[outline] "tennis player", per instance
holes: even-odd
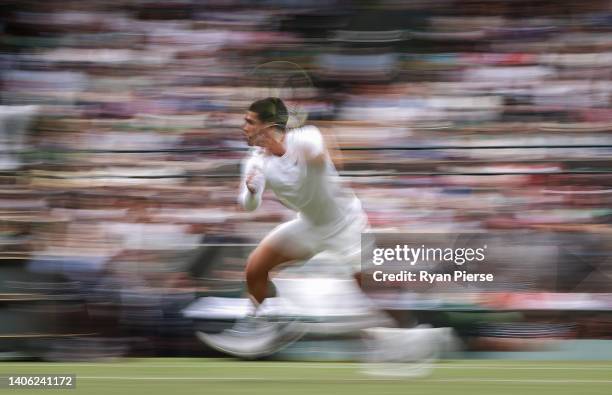
[[[246,267],[246,279],[249,296],[252,302],[252,315],[232,328],[219,334],[197,333],[200,339],[214,348],[241,357],[260,357],[277,351],[302,335],[295,327],[294,322],[271,322],[258,316],[259,308],[269,294],[270,272],[281,265],[307,260],[321,252],[331,252],[353,268],[355,274],[360,271],[361,233],[368,227],[368,220],[360,202],[351,189],[342,184],[320,132],[316,126],[304,126],[287,130],[288,112],[283,100],[273,97],[252,102],[245,116],[243,130],[249,146],[253,147],[249,158],[243,162],[239,202],[245,210],[252,211],[260,206],[264,189],[272,190],[280,202],[297,213],[296,218],[280,225],[264,238],[250,255]]]

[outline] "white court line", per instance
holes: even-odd
[[[108,380],[141,381],[178,381],[182,380],[187,381],[218,381],[223,382],[227,381],[232,382],[236,381],[249,382],[297,382],[304,383],[311,382],[315,383],[320,382],[348,382],[391,381],[406,380],[401,378],[355,378],[351,379],[335,378],[307,379],[309,378],[256,378],[234,377],[162,377],[156,376],[152,377],[140,376],[77,376],[77,380],[85,379],[88,380]],[[560,383],[569,384],[597,383],[606,384],[612,384],[612,380],[563,379],[501,379],[479,378],[459,378],[455,379],[412,379],[418,382],[450,382],[479,383],[483,382],[502,383],[531,383],[535,384],[539,383],[548,384]]]
[[[285,364],[281,363],[268,363],[264,362],[252,363],[229,362],[225,364],[203,362],[200,364],[150,364],[140,365],[136,362],[127,364],[125,363],[88,363],[84,362],[76,363],[48,363],[34,364],[28,363],[2,363],[0,367],[9,366],[22,366],[51,367],[76,366],[80,368],[93,367],[124,368],[135,368],[139,369],[154,368],[199,368],[203,369],[212,368],[268,368],[324,369],[358,369],[362,366],[358,363],[348,364],[344,363],[324,362],[316,364],[312,363],[305,365],[299,362],[297,364],[290,362]],[[434,364],[433,369],[460,369],[465,370],[474,369],[497,370],[608,370],[612,370],[612,364],[608,366],[555,366],[522,366],[502,365],[498,366],[482,365],[453,365],[447,366]]]
[[[594,379],[596,380],[584,379],[500,379],[478,378],[460,378],[456,379],[432,379],[429,381],[436,382],[479,382],[522,383],[589,383],[593,383],[612,384],[612,380],[602,380]]]

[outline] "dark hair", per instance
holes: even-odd
[[[274,97],[270,97],[253,102],[248,109],[257,114],[258,117],[262,122],[275,124],[280,130],[285,130],[288,119],[288,112],[285,105],[281,99]]]

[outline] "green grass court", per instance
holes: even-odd
[[[580,394],[612,394],[612,361],[527,361],[472,360],[441,361],[436,364],[431,375],[423,378],[403,379],[391,379],[365,375],[357,363],[310,362],[239,361],[228,359],[165,359],[130,359],[113,362],[81,363],[58,363],[8,362],[0,363],[0,375],[15,374],[77,374],[76,389],[69,390],[33,389],[0,389],[0,393],[39,393],[46,390],[56,393],[116,395],[122,393],[155,395],[200,394],[350,394],[434,394],[457,395],[461,394],[480,395],[509,394],[513,395]]]

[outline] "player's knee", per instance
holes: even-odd
[[[260,262],[261,261],[257,258],[257,254],[254,252],[248,258],[246,267],[245,271],[246,277],[247,282],[251,283],[251,282],[260,280],[263,278],[267,278],[267,273]]]

